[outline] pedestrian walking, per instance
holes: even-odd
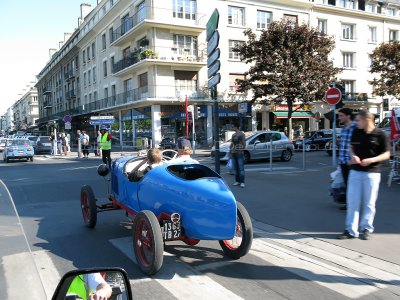
[[[245,136],[243,132],[239,130],[239,124],[233,124],[232,129],[236,132],[231,136],[230,154],[235,172],[235,179],[236,181],[232,184],[235,186],[239,186],[243,188],[245,187],[244,159],[244,150],[246,146]]]
[[[102,126],[100,129],[100,146],[102,155],[102,159],[103,163],[108,165],[111,170],[111,142],[112,136],[106,129],[106,127]]]
[[[67,152],[70,153],[71,151],[71,146],[70,148],[71,142],[71,137],[69,133],[67,135],[66,133],[67,145]]]
[[[100,144],[101,134],[100,130],[97,131],[96,146],[96,156],[100,156]]]
[[[68,154],[68,150],[67,143],[68,143],[65,133],[62,133],[61,136],[62,138],[61,142],[63,150],[63,153],[66,157]]]
[[[52,155],[56,154],[54,153],[55,151],[54,152],[55,145],[53,144],[55,144],[54,140],[55,142],[55,137],[54,133],[51,133],[50,137],[49,135],[49,139],[51,146],[51,155]]]
[[[62,134],[60,133],[58,133],[57,140],[57,146],[58,154],[61,155],[62,155]]]
[[[89,152],[90,139],[86,132],[87,131],[82,131],[81,137],[82,137],[81,142],[82,152],[83,154],[83,158],[88,158]]]
[[[353,132],[356,127],[356,122],[353,121],[353,114],[351,109],[347,108],[343,108],[339,110],[338,117],[339,121],[345,126],[342,129],[340,134],[341,138],[339,153],[339,162],[344,182],[346,188],[347,186],[348,177],[350,169],[349,163],[351,159],[350,154],[350,145],[351,139]],[[345,205],[341,207],[342,210],[346,209],[346,202]]]
[[[345,231],[337,237],[340,239],[349,239],[359,237],[363,240],[368,240],[374,230],[373,222],[376,211],[375,205],[377,200],[381,175],[381,162],[390,159],[390,153],[387,136],[381,129],[375,128],[374,117],[370,112],[364,111],[360,111],[356,118],[357,126],[352,135],[350,152],[351,158],[349,163],[351,167],[348,179],[347,194],[347,212],[345,224]]]
[[[82,137],[82,132],[79,130],[77,130],[77,138],[76,138],[78,145],[78,158],[81,158],[82,156],[82,147],[81,143]]]

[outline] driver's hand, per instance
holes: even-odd
[[[107,292],[103,290],[100,290],[95,293],[91,295],[90,294],[89,300],[106,300],[108,299],[107,294]]]

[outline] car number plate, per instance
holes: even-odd
[[[43,146],[51,146],[51,143],[43,143]]]
[[[173,240],[179,238],[181,235],[181,226],[180,222],[176,223],[171,222],[173,221],[168,220],[164,220],[163,223],[162,231],[163,239],[166,240]]]

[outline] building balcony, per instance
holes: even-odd
[[[369,98],[367,93],[345,93],[343,100],[346,101],[353,102],[357,101],[358,102],[367,102]]]
[[[121,25],[113,31],[112,45],[116,46],[120,46],[129,41],[134,40],[138,32],[146,31],[149,28],[155,27],[191,32],[201,34],[204,30],[207,19],[205,14],[179,12],[169,9],[146,6],[135,14],[123,20]]]
[[[115,109],[146,101],[151,105],[154,100],[158,102],[167,100],[169,104],[172,101],[183,102],[186,97],[193,100],[196,99],[208,99],[207,90],[202,90],[192,86],[166,86],[158,85],[156,86],[147,86],[130,90],[126,92],[85,104],[77,107],[59,112],[55,115],[49,115],[47,112],[47,117],[40,118],[40,123],[55,119],[60,116],[69,115],[81,115],[106,110]],[[47,107],[51,108],[52,106]]]
[[[46,95],[47,94],[51,94],[52,90],[51,92],[51,88],[47,87],[44,87],[43,90],[43,94]]]
[[[66,91],[66,98],[67,100],[74,99],[75,99],[77,95],[75,94],[77,94],[75,89],[71,89],[73,90]]]
[[[136,66],[143,66],[143,64],[156,65],[183,66],[190,67],[194,70],[198,70],[205,66],[207,61],[206,52],[195,49],[170,47],[155,47],[145,49],[141,48],[133,52],[128,56],[115,63],[113,67],[113,73],[118,76],[123,75],[135,68]]]
[[[65,80],[69,81],[75,78],[76,74],[76,70],[70,70],[64,74],[64,76]]]

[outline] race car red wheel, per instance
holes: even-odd
[[[145,210],[142,211],[135,217],[133,225],[133,245],[134,251],[138,265],[142,272],[147,275],[153,275],[159,271],[163,262],[163,241],[160,224],[155,215],[151,211]]]
[[[229,257],[233,259],[238,259],[248,253],[251,247],[253,238],[253,230],[251,220],[249,215],[247,211],[243,205],[239,202],[237,202],[237,216],[236,231],[233,239],[229,240],[223,240],[219,242],[224,253]]]
[[[92,228],[96,227],[97,219],[97,211],[96,202],[93,191],[91,187],[87,185],[83,185],[81,189],[81,206],[83,218],[85,223],[87,227]]]

